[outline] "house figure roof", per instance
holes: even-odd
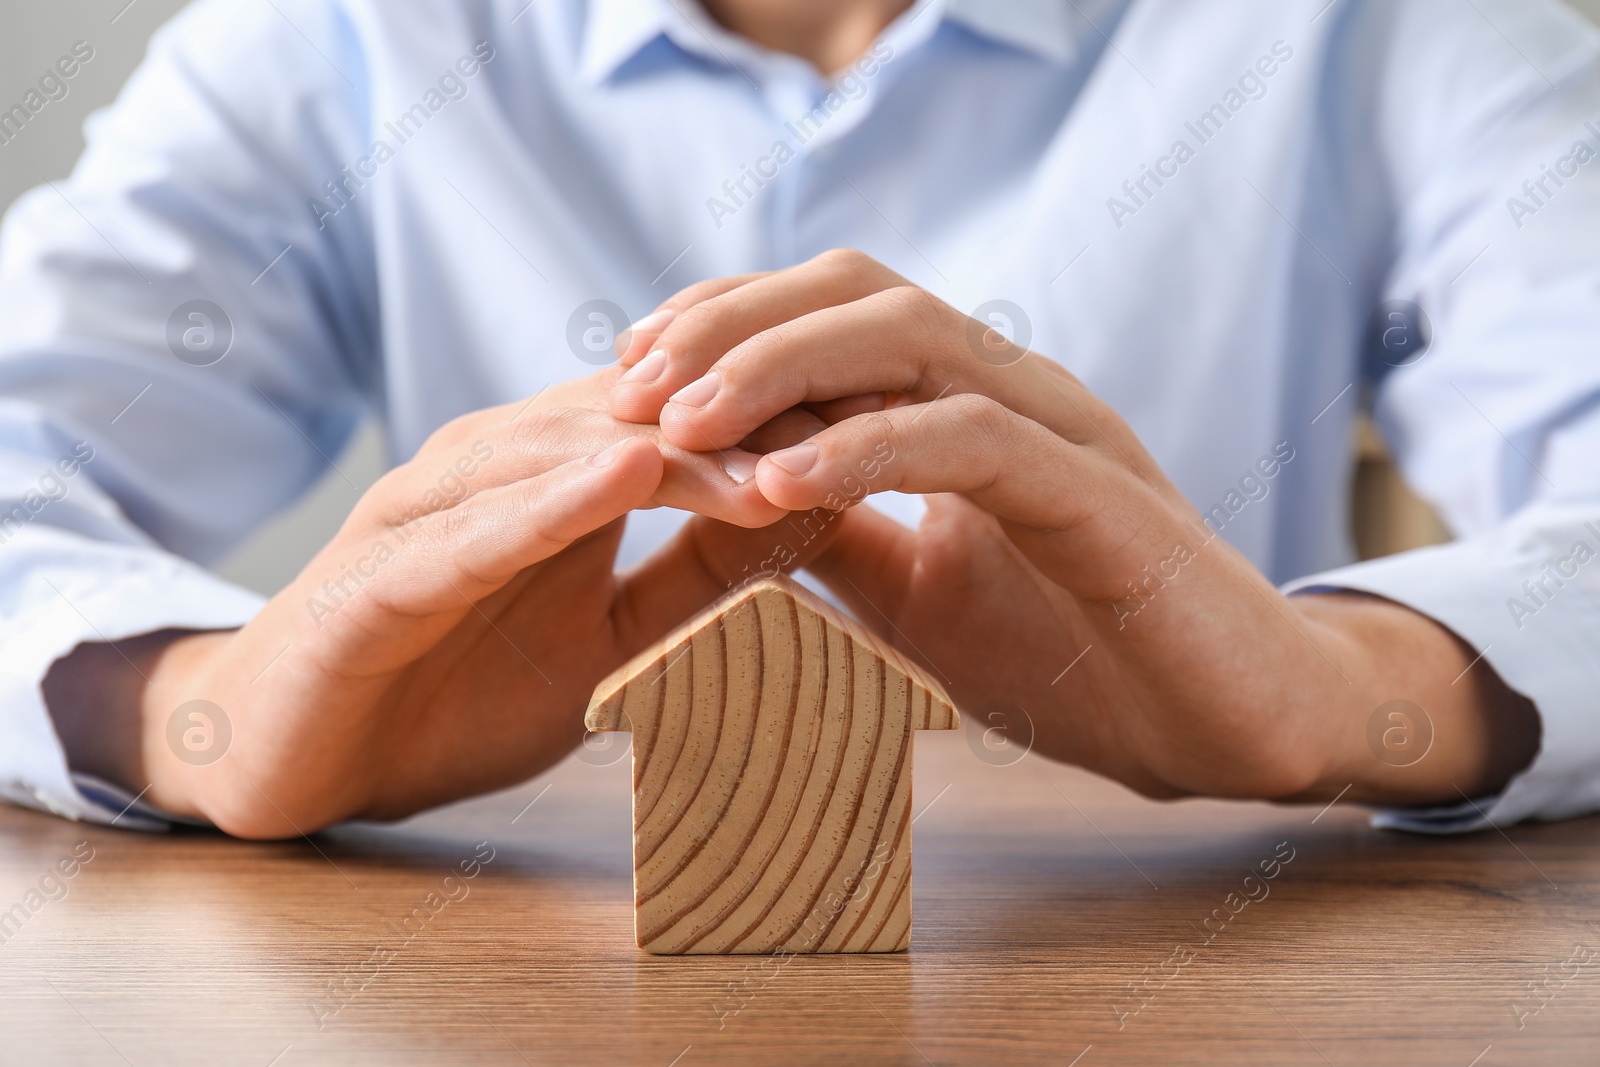
[[[904,950],[910,939],[912,731],[955,728],[960,716],[938,681],[853,619],[785,577],[742,586],[618,669],[597,687],[585,719],[590,731],[632,731],[636,930],[639,947],[654,953],[880,952]]]

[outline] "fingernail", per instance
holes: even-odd
[[[628,442],[624,440],[612,445],[587,459],[587,464],[594,468],[605,468],[611,466]]]
[[[700,408],[709,403],[716,395],[721,386],[720,376],[715,372],[711,372],[680,390],[671,397],[671,403],[685,407]]]
[[[665,329],[675,317],[677,313],[675,309],[663,308],[649,314],[635,322],[628,328],[630,333],[659,333]]]
[[[735,484],[742,485],[749,481],[754,474],[759,461],[759,457],[748,453],[737,451],[723,453],[721,465],[723,470]]]
[[[667,353],[662,349],[656,349],[643,358],[640,362],[623,374],[618,380],[618,384],[648,384],[657,380],[664,370],[667,362]]]
[[[814,468],[820,456],[820,450],[814,443],[804,443],[784,450],[769,454],[766,458],[783,471],[793,477],[802,477]]]

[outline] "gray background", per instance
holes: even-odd
[[[179,0],[0,0],[0,102],[7,106],[21,99],[46,68],[80,39],[92,44],[97,55],[71,82],[70,96],[53,103],[10,144],[0,145],[0,204],[8,205],[29,187],[67,175],[83,146],[81,124],[90,111],[109,102],[141,58],[151,32],[185,4]],[[330,538],[356,499],[356,490],[330,471],[310,496],[259,533],[216,568],[224,576],[267,594],[287,583],[313,553]],[[369,426],[337,461],[341,471],[360,487],[369,486],[386,465],[378,433]],[[1600,21],[1600,0],[1570,0],[1574,6]]]

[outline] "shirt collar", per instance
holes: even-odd
[[[1119,5],[1122,0],[919,0],[895,25],[932,14],[936,25],[941,19],[957,22],[980,35],[1058,63],[1067,63],[1077,56],[1080,36],[1097,31],[1089,21]],[[613,76],[625,63],[666,32],[674,22],[699,24],[709,21],[695,0],[589,0],[581,45],[578,73],[587,83],[596,84]]]
[[[1076,5],[1070,0],[943,0],[944,18],[962,24],[979,34],[1061,64],[1070,63],[1077,55],[1081,34],[1095,32],[1087,20],[1109,5],[1088,0]]]
[[[664,32],[666,25],[666,4],[653,0],[591,0],[587,7],[578,71],[587,83],[596,84],[609,78],[627,61]]]

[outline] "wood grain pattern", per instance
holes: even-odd
[[[1600,817],[1443,839],[1374,832],[1360,810],[1198,801],[1155,804],[1085,773],[1031,756],[1004,768],[977,759],[964,731],[923,734],[916,746],[916,940],[905,954],[657,957],[634,947],[629,763],[570,760],[528,785],[391,826],[349,825],[305,841],[252,844],[194,832],[154,835],[88,826],[0,805],[0,912],[18,903],[85,840],[96,857],[0,945],[0,1064],[165,1067],[529,1067],[749,1067],[754,1064],[979,1067],[1150,1065],[1228,1065],[1465,1067],[1492,1045],[1475,1066],[1593,1063],[1600,1044],[1600,972],[1592,965],[1563,982],[1574,944],[1600,949]],[[1282,841],[1298,851],[1292,863],[1207,946],[1195,930]],[[415,913],[465,859],[493,856],[418,933]],[[1180,971],[1162,965],[1181,942],[1199,951]]]
[[[598,687],[585,722],[592,731],[627,729],[633,733],[636,937],[639,947],[656,954],[892,952],[908,947],[911,929],[911,750],[914,730],[956,728],[960,718],[938,682],[847,617],[785,578],[754,583],[715,605],[624,666]]]

